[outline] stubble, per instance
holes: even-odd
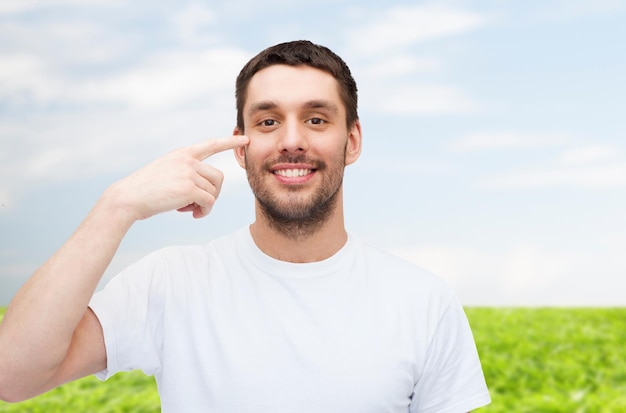
[[[250,162],[246,156],[245,164],[249,183],[262,213],[272,227],[277,231],[290,238],[299,239],[305,238],[317,232],[329,219],[335,209],[342,184],[345,165],[345,149],[344,154],[330,166],[324,162],[308,160],[304,155],[290,156],[284,156],[266,163],[260,168]],[[288,188],[286,196],[274,193],[264,181],[272,165],[278,163],[303,163],[315,165],[316,173],[322,175],[322,183],[310,194],[306,195],[307,189],[296,185]]]

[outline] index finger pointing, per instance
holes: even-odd
[[[194,157],[199,160],[203,160],[217,153],[243,146],[249,143],[248,137],[244,135],[234,135],[229,137],[209,140],[189,147],[189,149]]]

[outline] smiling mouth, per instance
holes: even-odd
[[[296,177],[302,177],[307,175],[313,172],[313,170],[311,169],[279,169],[272,172],[276,175],[289,178]]]

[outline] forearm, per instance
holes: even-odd
[[[43,266],[39,268],[14,297],[0,326],[0,366],[17,374],[45,380],[47,374],[52,374],[65,358],[75,330],[85,311],[92,295],[124,236],[134,221],[133,217],[117,204],[109,189],[101,198],[80,226],[62,247]]]

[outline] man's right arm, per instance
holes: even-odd
[[[106,366],[106,355],[101,326],[94,313],[88,308],[88,304],[101,278],[112,259],[123,238],[134,222],[169,210],[190,211],[197,219],[209,213],[220,191],[223,178],[221,172],[201,161],[218,152],[245,145],[248,141],[244,135],[206,142],[172,152],[109,187],[100,198],[89,214],[70,238],[43,266],[38,269],[13,298],[0,327],[0,399],[13,402],[27,399],[69,381],[103,370]]]

